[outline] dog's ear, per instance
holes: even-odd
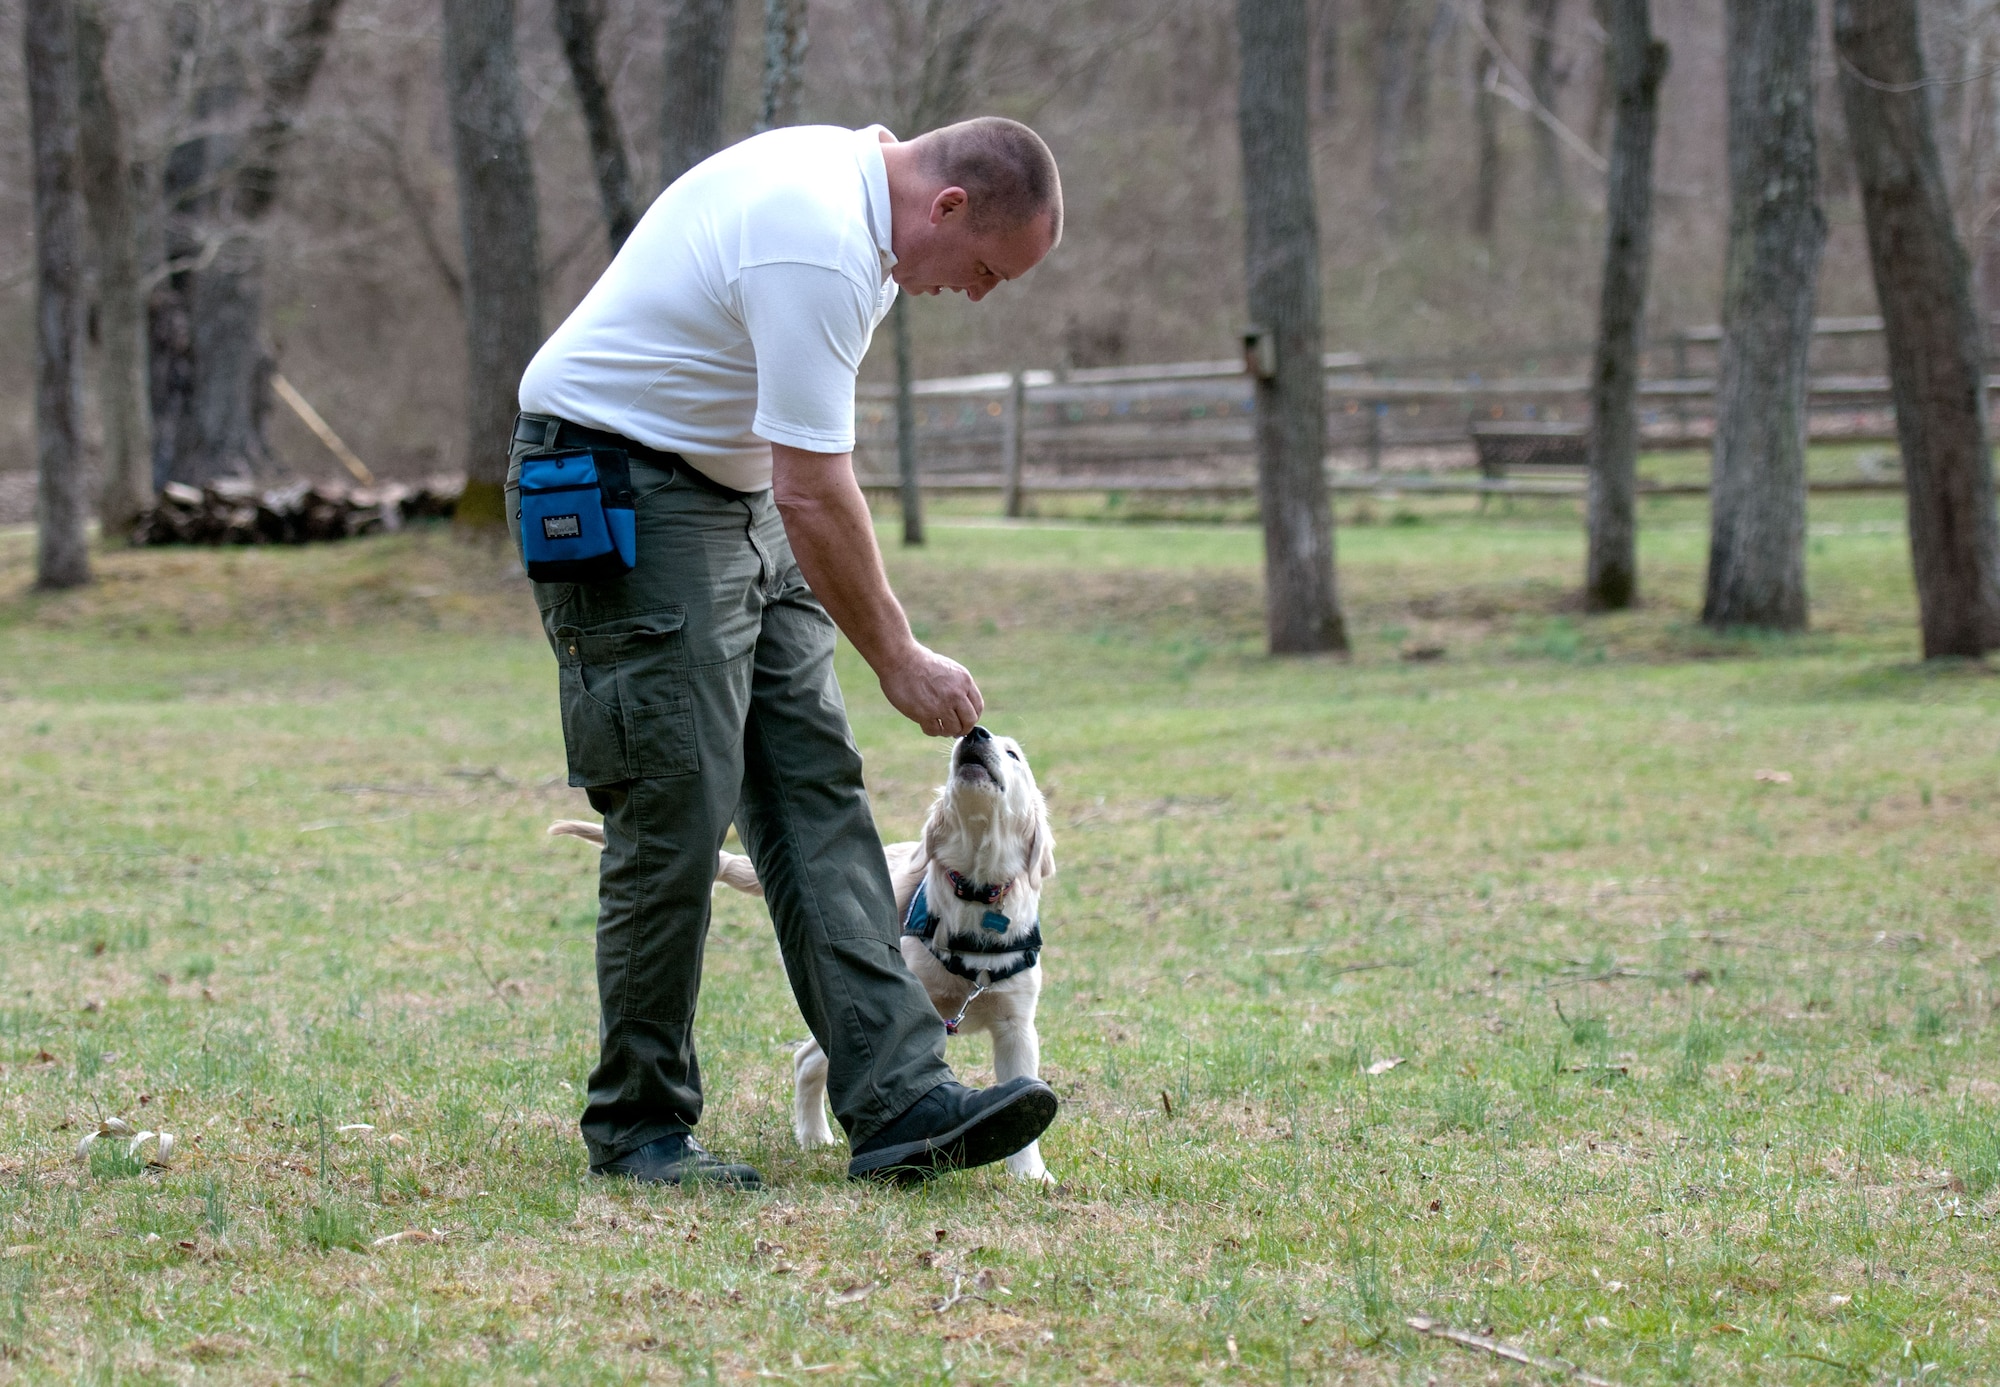
[[[1028,845],[1025,870],[1031,889],[1038,889],[1043,881],[1057,873],[1057,867],[1053,851],[1053,835],[1048,820],[1046,804],[1038,805],[1033,835]]]

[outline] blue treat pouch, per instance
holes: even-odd
[[[635,499],[626,453],[615,449],[587,449],[532,455],[522,458],[519,490],[521,538],[527,576],[537,582],[593,583],[623,577],[636,563]]]

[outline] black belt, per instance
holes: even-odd
[[[656,450],[620,434],[542,415],[523,413],[517,415],[513,433],[514,441],[533,445],[543,451],[596,447],[621,450],[630,457],[659,469],[675,473],[701,488],[728,499],[741,500],[758,494],[729,488],[714,480],[677,453]]]

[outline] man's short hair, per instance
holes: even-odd
[[[1043,140],[1027,125],[1002,117],[979,117],[936,129],[922,136],[922,165],[928,174],[968,192],[973,229],[1015,229],[1046,212],[1050,216],[1053,240],[1060,241],[1064,219],[1060,176],[1054,157]]]

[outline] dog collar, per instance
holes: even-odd
[[[997,904],[1008,892],[1013,884],[1012,880],[997,884],[982,884],[974,882],[958,873],[947,869],[947,876],[957,897],[964,901],[980,903],[991,906]]]

